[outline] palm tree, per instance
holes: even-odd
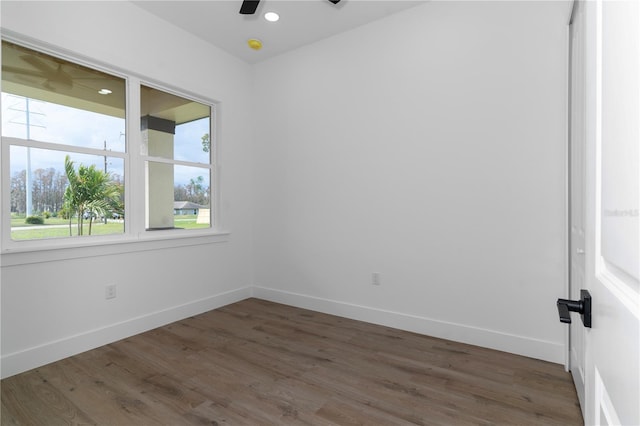
[[[89,235],[91,235],[93,219],[98,216],[107,217],[113,212],[114,201],[120,198],[120,192],[118,186],[112,181],[109,174],[95,168],[95,166],[92,166],[87,169],[87,177],[86,181],[87,193],[90,195],[86,204],[86,209],[89,219]]]
[[[74,213],[78,213],[80,189],[81,185],[79,181],[79,177],[74,168],[74,164],[68,155],[65,158],[65,172],[67,177],[68,185],[65,190],[64,195],[64,205],[69,217],[69,235],[72,236],[72,220]],[[82,235],[82,230],[80,222],[82,216],[81,213],[78,217],[78,235]]]
[[[70,212],[75,212],[77,217],[78,231],[78,235],[83,235],[83,229],[85,214],[88,215],[89,223],[89,235],[91,235],[93,220],[94,216],[103,216],[107,217],[112,211],[115,204],[120,197],[120,192],[119,188],[111,179],[109,173],[98,170],[94,164],[88,167],[80,164],[77,171],[74,168],[74,164],[67,155],[65,161],[65,170],[67,177],[69,183],[65,191],[65,204]],[[71,234],[71,214],[69,225]]]

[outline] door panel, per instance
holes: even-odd
[[[640,302],[638,277],[640,273],[638,217],[640,183],[639,164],[640,108],[640,6],[637,1],[607,1],[597,0],[584,2],[584,15],[580,18],[585,26],[585,178],[585,265],[584,286],[591,292],[593,304],[593,326],[584,332],[584,340],[585,420],[587,424],[640,424]]]
[[[638,290],[640,264],[638,215],[639,197],[638,170],[640,129],[638,125],[639,110],[638,105],[639,82],[638,49],[640,49],[638,25],[639,6],[637,1],[602,2],[601,7],[601,103],[601,175],[598,182],[601,186],[601,214],[600,218],[601,236],[601,255],[607,272],[616,276],[634,291]]]

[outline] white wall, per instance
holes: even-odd
[[[256,296],[558,362],[564,362],[564,328],[558,321],[555,300],[565,292],[565,119],[566,5],[552,2],[432,2],[254,66],[256,88],[254,174],[255,183],[254,248]],[[371,286],[371,272],[381,273],[381,286]]]
[[[251,67],[125,2],[71,2],[62,4],[2,1],[2,27],[221,102],[222,213],[231,237],[225,242],[162,248],[149,242],[142,251],[104,247],[99,257],[77,250],[24,256],[2,255],[2,377],[162,324],[244,298],[253,293],[257,296],[555,361],[563,362],[563,329],[556,318],[555,299],[564,295],[565,36],[564,17],[551,2],[527,3],[433,2]],[[118,298],[105,301],[104,285],[117,282]],[[381,273],[382,286],[374,287],[369,283],[373,271]]]
[[[224,121],[220,135],[222,210],[224,228],[232,232],[226,242],[211,243],[205,239],[195,246],[173,247],[158,243],[104,247],[97,251],[89,249],[2,255],[2,377],[181,318],[247,297],[251,287],[252,229],[251,131],[245,126],[250,120],[250,69],[248,65],[126,2],[2,2],[2,29],[21,36],[61,47],[72,52],[221,102],[218,112]],[[117,283],[117,299],[105,300],[104,288],[109,283]]]

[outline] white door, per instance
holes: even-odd
[[[594,0],[580,3],[574,18],[573,35],[582,39],[574,44],[574,55],[582,57],[572,65],[584,67],[582,95],[572,95],[572,110],[583,108],[584,117],[576,119],[572,113],[572,123],[582,120],[584,144],[584,200],[583,233],[584,254],[578,255],[580,240],[577,230],[575,242],[572,229],[572,270],[583,268],[584,276],[571,281],[571,285],[582,285],[591,292],[593,307],[592,328],[579,330],[583,326],[575,316],[571,329],[571,368],[579,393],[583,395],[583,412],[586,424],[607,424],[640,425],[640,250],[639,206],[640,194],[640,2],[635,0],[619,1]],[[572,124],[572,140],[577,133]],[[581,72],[573,69],[572,77]]]

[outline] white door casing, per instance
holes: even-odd
[[[569,32],[570,93],[569,174],[569,264],[570,268],[569,277],[569,299],[580,300],[580,290],[585,288],[584,278],[585,272],[585,232],[584,227],[585,205],[585,59],[585,26],[583,22],[584,3],[575,2]],[[570,344],[569,367],[572,373],[581,407],[584,413],[585,402],[584,397],[584,351],[585,329],[581,323],[573,322],[569,327],[569,340]]]

